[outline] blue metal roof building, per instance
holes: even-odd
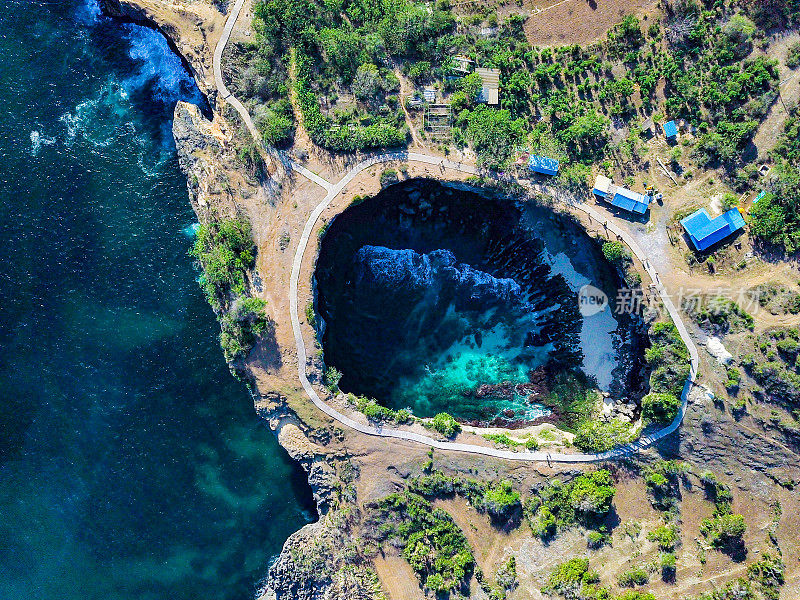
[[[640,214],[644,214],[648,209],[650,197],[621,187],[615,187],[613,196],[608,200],[613,205],[624,210]]]
[[[651,197],[613,184],[612,180],[602,175],[598,175],[592,190],[593,193],[600,198],[621,209],[638,214],[644,214],[648,209]]]
[[[556,175],[559,170],[559,161],[554,159],[537,155],[530,155],[528,162],[528,166],[531,171],[548,175]]]
[[[703,251],[726,238],[745,226],[744,220],[738,209],[734,208],[711,220],[706,210],[702,208],[680,221],[696,250]]]
[[[663,125],[664,134],[668,139],[676,137],[678,133],[677,126],[674,120],[671,120]]]

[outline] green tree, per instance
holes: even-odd
[[[432,420],[431,424],[432,428],[446,437],[453,437],[461,431],[461,425],[450,415],[446,413],[438,413]]]
[[[681,401],[673,395],[668,393],[651,393],[642,398],[642,417],[647,422],[671,422],[675,417],[680,409]]]

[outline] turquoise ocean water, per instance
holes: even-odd
[[[172,108],[178,98],[200,101],[199,94],[157,32],[100,17],[95,5],[74,0],[12,0],[0,16],[0,364],[0,599],[158,600],[251,598],[287,535],[314,517],[306,480],[256,416],[244,387],[230,376],[217,343],[217,324],[200,291],[187,253],[194,223],[170,134]]]

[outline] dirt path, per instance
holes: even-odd
[[[394,63],[394,73],[400,84],[400,105],[405,117],[405,121],[411,134],[413,142],[411,147],[420,148],[420,149],[425,148],[425,144],[421,140],[418,135],[415,127],[405,104],[406,97],[410,96],[407,87],[407,82],[405,78],[397,65]]]

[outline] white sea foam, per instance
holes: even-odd
[[[195,237],[200,227],[200,223],[194,223],[187,226],[182,229],[182,233],[187,237]]]
[[[138,71],[123,82],[123,86],[131,93],[153,84],[154,98],[168,105],[181,100],[187,100],[194,103],[202,103],[202,97],[178,56],[172,51],[163,35],[154,30],[131,24],[126,24],[127,36],[130,45],[128,53],[131,58],[139,64]]]
[[[41,132],[37,130],[32,130],[30,134],[31,146],[30,152],[32,156],[37,156],[40,150],[43,145],[47,146],[55,144],[56,139],[54,138],[42,136]]]
[[[96,24],[99,20],[101,16],[101,9],[98,0],[85,0],[76,8],[75,17],[80,24],[91,26]]]

